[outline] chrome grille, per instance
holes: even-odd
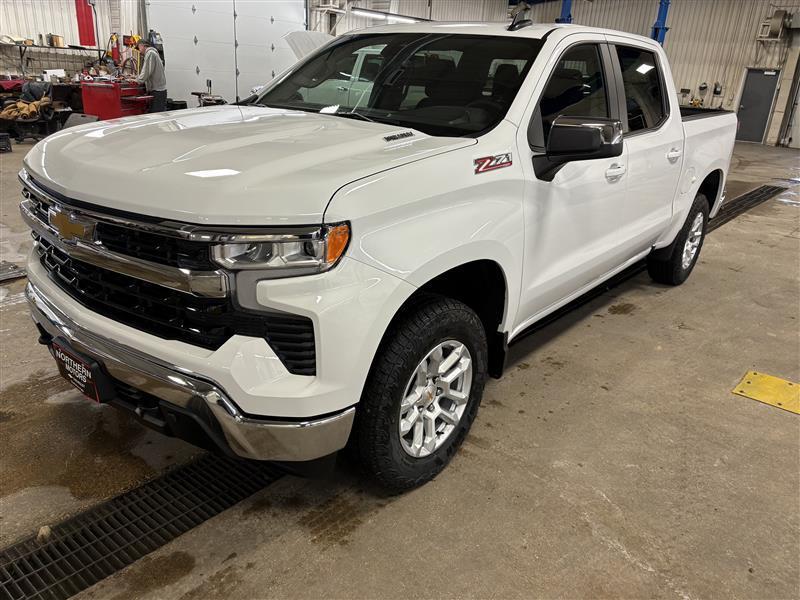
[[[230,299],[202,298],[179,292],[104,269],[76,260],[42,237],[37,242],[37,248],[43,265],[57,285],[80,303],[93,311],[122,323],[163,338],[177,340],[209,349],[216,350],[235,334],[264,338],[290,373],[301,375],[314,375],[316,371],[315,344],[313,324],[309,318],[286,313],[248,312],[234,308]]]
[[[97,223],[96,238],[110,251],[139,258],[148,261],[175,267],[210,271],[219,268],[210,261],[209,245],[199,242],[193,242],[148,232],[140,231],[109,223]]]
[[[316,375],[315,335],[312,321],[306,317],[275,311],[254,311],[243,309],[235,304],[229,292],[227,274],[210,261],[209,243],[170,235],[164,225],[150,230],[147,224],[123,224],[120,220],[96,212],[91,207],[73,210],[59,198],[36,183],[23,179],[23,216],[33,230],[41,263],[58,286],[87,308],[122,323],[163,338],[177,340],[216,351],[233,335],[264,338],[291,374]],[[58,231],[52,224],[57,216],[60,220]]]

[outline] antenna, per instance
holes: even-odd
[[[509,31],[516,31],[522,28],[529,26],[533,24],[532,20],[523,18],[526,11],[524,10],[519,10],[514,16],[512,22],[507,29]]]

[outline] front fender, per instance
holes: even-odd
[[[482,154],[480,144],[399,167],[353,183],[339,190],[332,200],[326,213],[326,221],[350,220],[353,238],[347,256],[382,270],[418,287],[453,268],[477,260],[492,260],[502,268],[507,285],[504,329],[516,313],[519,300],[521,271],[524,243],[522,170],[516,165],[489,173],[475,174],[473,161]]]

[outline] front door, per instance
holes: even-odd
[[[626,149],[620,157],[569,162],[551,177],[537,173],[526,163],[525,209],[525,251],[519,317],[516,324],[518,329],[539,318],[622,262],[626,251],[618,233],[628,217],[626,209],[626,183],[627,153]],[[531,128],[542,132],[534,134],[544,146],[553,120],[559,116],[620,118],[615,92],[609,85],[611,68],[605,44],[589,41],[566,44],[552,69],[533,112]],[[520,152],[529,162],[535,153],[528,149],[528,140],[524,140],[525,150]]]
[[[738,111],[739,128],[736,136],[736,140],[763,143],[776,92],[779,76],[779,70],[748,69]]]

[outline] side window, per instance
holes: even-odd
[[[595,117],[609,117],[609,112],[605,80],[600,52],[597,44],[583,44],[571,48],[563,54],[550,77],[539,104],[544,140],[547,140],[552,122],[560,115]]]
[[[373,82],[383,66],[383,56],[367,54],[364,57],[359,74],[358,81],[363,82]]]
[[[654,53],[644,50],[623,46],[615,46],[620,65],[624,87],[628,122],[628,131],[633,132],[657,127],[666,116],[664,92],[662,88],[658,62]]]
[[[357,54],[353,53],[342,60],[336,67],[338,70],[335,75],[335,79],[339,80],[348,81],[351,79],[352,74],[356,61],[358,57]]]

